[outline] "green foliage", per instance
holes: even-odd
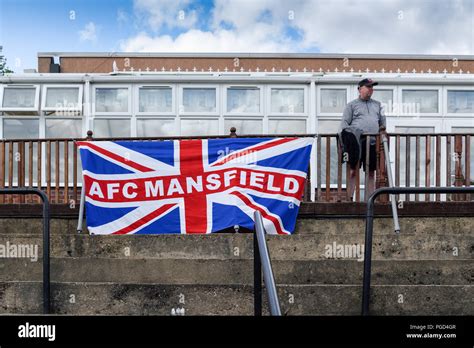
[[[13,73],[13,71],[11,69],[7,67],[6,62],[6,58],[3,57],[5,56],[0,56],[0,76],[9,73]]]

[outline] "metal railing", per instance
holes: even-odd
[[[372,244],[373,230],[374,208],[374,204],[377,197],[382,194],[433,194],[431,193],[440,194],[444,194],[448,193],[459,194],[474,193],[474,187],[448,187],[426,188],[396,188],[385,188],[377,189],[369,198],[367,204],[365,239],[364,264],[363,282],[362,301],[362,315],[365,316],[369,315],[370,293],[372,258]]]
[[[43,191],[37,189],[17,188],[19,189],[2,188],[0,191],[0,195],[9,194],[18,194],[22,195],[31,194],[39,196],[43,205],[43,284],[42,288],[43,292],[43,314],[50,314],[50,207],[48,197]]]
[[[272,268],[271,261],[265,236],[265,231],[261,214],[260,212],[255,211],[254,216],[255,222],[254,245],[254,308],[256,316],[262,316],[262,284],[261,279],[262,271],[263,269],[263,275],[265,286],[266,287],[271,316],[281,316],[281,312]]]

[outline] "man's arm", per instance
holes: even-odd
[[[352,110],[352,106],[349,104],[347,104],[344,110],[340,125],[339,130],[341,131],[346,128],[349,127],[352,122],[353,115]]]

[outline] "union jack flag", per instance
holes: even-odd
[[[91,234],[201,234],[215,232],[237,225],[250,229],[254,228],[253,214],[256,209],[261,212],[267,234],[290,234],[294,229],[299,206],[303,193],[313,138],[229,138],[225,139],[150,141],[83,141],[76,143],[80,149],[83,171],[87,224]]]

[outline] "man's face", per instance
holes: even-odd
[[[366,100],[370,99],[373,93],[373,86],[363,86],[359,87],[359,92],[360,98]]]

